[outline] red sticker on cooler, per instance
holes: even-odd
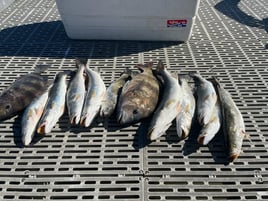
[[[168,20],[167,21],[167,27],[186,27],[187,25],[187,20],[185,19],[171,20],[172,19]]]

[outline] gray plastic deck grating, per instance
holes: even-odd
[[[247,131],[250,135],[250,140],[244,139],[243,152],[237,161],[225,165],[226,154],[221,133],[207,146],[199,146],[196,142],[196,128],[191,137],[185,141],[178,141],[174,124],[172,125],[164,136],[149,145],[145,137],[147,122],[126,127],[121,127],[111,118],[107,120],[96,119],[92,128],[70,127],[66,113],[60,120],[52,132],[31,146],[23,148],[20,145],[20,116],[5,121],[0,123],[0,200],[6,201],[33,200],[128,200],[132,201],[179,200],[268,200],[268,55],[268,0],[201,0],[198,14],[190,42],[185,43],[169,42],[114,41],[96,41],[70,40],[66,35],[54,0],[17,0],[0,13],[0,89],[2,90],[21,75],[33,71],[35,64],[51,64],[48,74],[52,80],[57,72],[68,69],[75,70],[74,57],[88,57],[91,66],[98,69],[107,86],[112,80],[116,79],[125,67],[131,67],[140,62],[163,60],[171,72],[182,72],[197,71],[205,77],[217,76],[223,85],[232,95],[244,117]]]

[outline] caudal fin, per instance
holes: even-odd
[[[80,66],[86,66],[88,61],[88,59],[86,58],[76,58],[75,60],[77,68],[80,68]]]
[[[46,71],[47,71],[50,66],[51,65],[47,65],[43,64],[45,65],[37,65],[34,72],[40,74]]]

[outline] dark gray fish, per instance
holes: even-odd
[[[117,110],[117,121],[121,124],[128,124],[135,123],[139,121],[144,118],[148,117],[152,114],[155,109],[158,102],[159,94],[159,83],[157,79],[154,75],[152,70],[153,66],[152,61],[144,65],[140,64],[136,66],[142,71],[142,72],[132,77],[132,79],[125,84],[122,90],[122,92],[119,98]]]
[[[222,122],[224,137],[225,135],[226,144],[229,150],[229,161],[231,162],[235,160],[239,157],[242,147],[244,137],[246,136],[244,120],[242,115],[232,98],[229,92],[223,88],[219,82],[216,78],[213,78],[212,82],[214,85],[219,98],[220,106],[221,104],[222,118],[223,122]]]
[[[104,117],[108,117],[111,116],[115,109],[117,104],[120,91],[126,82],[131,78],[132,72],[130,69],[126,68],[119,78],[111,83],[107,89],[105,94],[105,98],[101,105],[100,116]]]
[[[45,65],[40,65],[36,67],[35,71],[26,75],[22,76],[14,82],[7,88],[4,90],[0,96],[0,120],[4,120],[12,117],[16,115],[32,102],[34,99],[44,93],[47,89],[49,85],[48,76],[42,75],[40,74],[43,72],[47,70],[49,66]]]

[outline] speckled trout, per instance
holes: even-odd
[[[84,72],[86,67],[87,61],[87,59],[76,59],[76,65],[78,69],[76,73],[72,79],[71,80],[68,87],[66,98],[66,100],[70,122],[72,124],[79,124],[85,95],[86,90],[85,87],[85,79]]]
[[[212,112],[215,106],[217,99],[217,95],[212,83],[207,80],[200,75],[196,73],[190,73],[190,75],[194,80],[196,86],[197,104],[197,119],[199,123],[201,126],[207,124],[209,121],[211,117]]]
[[[221,128],[222,120],[221,108],[220,107],[219,100],[217,100],[217,101],[212,112],[212,114],[208,123],[204,125],[203,126],[197,139],[198,143],[202,145],[206,145],[213,139],[220,129]]]
[[[94,71],[87,66],[85,71],[87,75],[88,79],[88,90],[86,94],[82,111],[81,115],[80,124],[86,127],[89,127],[99,112],[102,103],[105,97],[105,93],[106,89],[105,85],[100,75],[100,74],[95,71]]]
[[[180,111],[176,118],[176,129],[178,136],[181,140],[187,138],[190,132],[192,124],[193,119],[195,114],[195,110],[196,104],[194,96],[193,91],[188,82],[186,76],[180,76],[179,74],[178,80],[181,85],[182,89],[182,96],[181,113]]]
[[[244,122],[243,117],[241,113],[232,98],[229,92],[223,88],[219,82],[216,78],[213,78],[213,83],[217,91],[217,93],[219,97],[222,113],[223,119],[223,132],[225,136],[226,142],[229,152],[229,161],[231,162],[235,160],[239,157],[242,147],[243,140],[246,135]]]
[[[178,78],[173,77],[166,69],[161,61],[159,61],[158,66],[158,70],[163,79],[164,83],[163,90],[163,95],[157,108],[153,115],[150,123],[149,126],[147,137],[151,140],[155,140],[164,134],[169,127],[171,126],[172,122],[176,117],[181,110],[181,105],[183,97],[183,95],[182,88],[178,81]]]
[[[42,94],[42,95],[38,97],[33,101],[30,104],[25,110],[23,113],[21,124],[21,128],[22,142],[25,146],[28,146],[31,142],[33,138],[36,131],[36,128],[40,119],[42,115],[46,104],[48,99],[49,94],[49,90],[48,90]]]
[[[62,116],[65,110],[66,95],[67,87],[67,81],[66,79],[68,74],[64,72],[62,72],[57,74],[55,81],[52,86],[50,91],[49,98],[40,121],[38,124],[37,131],[38,134],[45,134],[49,133],[56,124],[61,116]]]

